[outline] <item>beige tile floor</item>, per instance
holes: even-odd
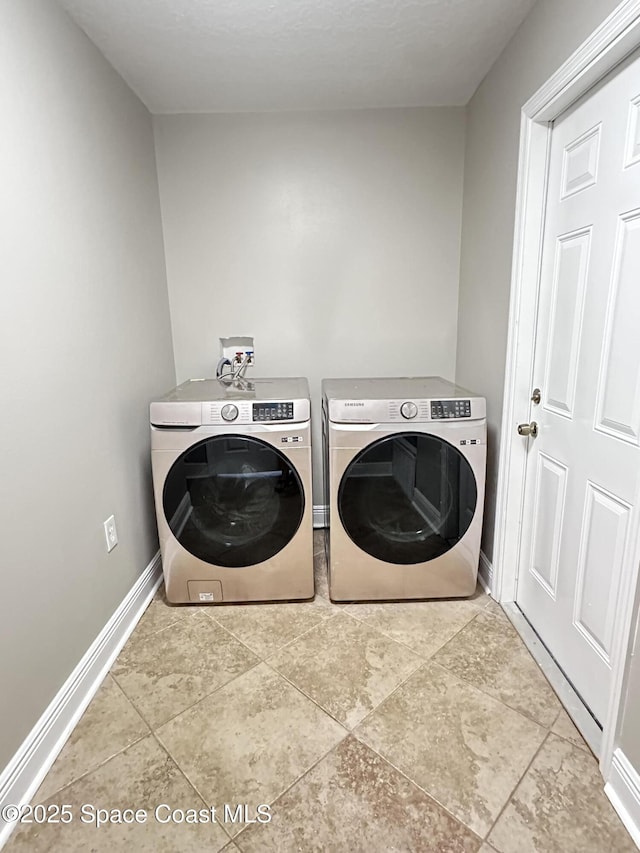
[[[623,853],[636,850],[605,796],[597,763],[500,608],[481,592],[465,601],[332,605],[328,598],[321,534],[316,534],[316,599],[308,603],[217,607],[171,607],[157,594],[37,793],[34,803],[69,805],[74,818],[69,824],[22,825],[12,837],[6,851],[152,851],[156,853],[191,851],[429,851],[465,853]],[[147,810],[146,823],[92,825],[93,808]],[[225,820],[224,804],[246,806],[246,821]],[[259,805],[270,806],[271,822],[254,822]],[[153,817],[158,805],[162,821],[174,809],[176,821],[162,822]],[[202,822],[216,807],[216,822]],[[185,822],[199,812],[199,823]]]

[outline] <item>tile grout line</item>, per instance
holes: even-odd
[[[344,729],[347,735],[351,733],[353,729],[349,729],[346,723],[340,720],[327,708],[311,696],[302,688],[296,684],[286,675],[278,670],[272,665],[265,661],[265,663],[271,670],[275,674],[282,678],[292,687],[305,698],[313,703],[318,708]]]
[[[432,800],[441,808],[453,819],[467,831],[473,833],[480,842],[480,846],[485,839],[481,836],[473,829],[466,824],[431,792],[418,783],[418,782],[409,776],[407,772],[396,766],[390,758],[384,755],[373,746],[358,736],[354,730],[351,734],[362,744],[373,752],[427,796],[428,798]]]
[[[228,680],[218,685],[211,691],[202,696],[181,710],[155,726],[151,725],[140,709],[138,707],[133,699],[129,696],[121,685],[118,685],[128,699],[145,722],[149,727],[151,733],[155,733],[158,729],[171,722],[184,713],[192,709],[224,687],[253,670],[265,661],[258,659],[256,663],[239,673],[234,675]],[[112,675],[114,679],[117,677]]]
[[[184,619],[193,618],[194,614],[189,614],[191,615],[176,616],[175,620],[164,626],[155,630],[138,632],[136,627],[128,639],[126,646],[131,638],[135,635],[140,638],[148,638],[153,637],[181,623]]]
[[[359,721],[352,731],[353,733],[357,727],[365,723],[369,718],[373,714],[395,695],[398,690],[399,690],[429,662],[428,660],[422,660],[418,666],[410,673],[383,699]]]
[[[268,664],[266,660],[261,660],[256,666],[263,664],[275,675],[281,678],[292,687],[306,699],[310,701],[315,705],[325,714],[344,729],[344,735],[338,742],[325,753],[316,760],[303,773],[287,786],[284,790],[277,794],[270,804],[272,805],[323,760],[347,738],[352,733],[344,725],[337,720],[316,702],[306,695],[303,691],[293,684],[281,673]],[[162,744],[164,749],[189,782],[189,783],[208,806],[207,801],[187,775],[178,762],[171,754],[168,748],[162,742],[159,735],[155,730],[150,733]],[[246,826],[234,836],[229,836],[230,840],[235,844],[237,837],[250,827]]]
[[[82,781],[112,761],[130,748],[140,743],[140,742],[153,735],[152,731],[148,730],[145,734],[135,739],[105,759],[63,785],[45,798],[44,803],[47,803],[56,798],[64,791],[77,783]],[[41,787],[47,777],[45,776],[40,786]]]
[[[257,667],[265,661],[260,656],[222,625],[214,620],[217,627],[218,627],[257,659],[257,661],[246,669],[241,672],[231,676],[228,680],[218,685],[211,691],[207,693],[161,723],[156,726],[151,725],[132,698],[127,693],[123,686],[117,681],[117,677],[111,669],[108,674],[118,683],[118,686],[153,733],[159,728],[174,720],[183,713],[190,710],[205,699],[211,696],[219,690]],[[159,633],[170,628],[174,628],[183,621],[179,621],[154,633]],[[193,619],[202,611],[206,616],[206,609],[192,614]]]
[[[545,729],[551,731],[563,710],[566,710],[556,692],[546,676],[544,672],[515,631],[516,637],[531,659],[560,706],[558,712],[551,725],[547,726],[532,717],[524,711],[512,707],[509,703],[502,699],[493,695],[484,688],[477,685],[469,681],[465,678],[434,659],[455,637],[453,637],[449,640],[435,652],[431,659],[435,664],[460,680],[478,690],[491,698],[496,699],[507,707],[540,726]],[[477,619],[477,615],[455,635],[457,637],[459,633],[469,627],[474,620]],[[499,618],[491,614],[487,614],[494,618]]]
[[[270,804],[271,807],[275,806],[278,801],[284,796],[322,762],[341,746],[351,733],[347,731],[345,737],[332,747],[325,754],[320,757],[308,768],[279,794],[274,799]],[[245,826],[233,839],[234,843],[245,831],[251,827]]]
[[[457,679],[461,682],[469,686],[488,697],[499,702],[510,710],[547,731],[551,731],[552,727],[555,723],[557,716],[550,727],[531,716],[521,709],[515,708],[505,700],[489,692],[489,690],[470,681],[436,660],[432,659],[433,664]],[[557,695],[553,690],[553,694],[557,700]],[[564,709],[561,705],[560,711]]]
[[[262,653],[254,650],[228,628],[221,623],[212,615],[208,617],[212,620],[235,639],[242,644],[251,652],[256,656],[260,657],[261,661],[266,662],[268,658],[279,652],[298,640],[305,635],[316,628],[324,622],[328,621],[336,616],[336,612],[325,616],[321,617],[319,621],[313,625],[304,629],[304,631],[282,645],[268,652],[266,656],[262,657]]]
[[[221,689],[256,668],[263,663],[273,672],[275,672],[289,682],[284,676],[267,663],[266,658],[262,658],[252,649],[223,625],[218,622],[204,610],[204,615],[213,620],[216,625],[257,658],[256,663],[229,679],[167,719],[155,726],[152,725],[141,711],[136,703],[127,693],[123,686],[117,681],[117,677],[111,670],[108,674],[116,681],[118,687],[148,727],[150,732],[155,735],[157,730],[167,724],[213,695]],[[324,618],[288,643],[272,652],[270,656],[291,644],[323,623],[338,615],[334,613]],[[333,719],[335,718],[297,687],[292,684],[300,693],[319,707]],[[183,620],[179,620],[155,633],[173,628]],[[199,615],[194,612],[193,617]],[[350,731],[343,726],[347,732]],[[342,725],[339,721],[335,721]]]
[[[56,789],[45,798],[47,802],[69,787],[85,778],[131,747],[152,734],[152,730],[147,721],[140,713],[129,697],[126,695],[119,684],[112,675],[108,672],[102,682],[99,689],[103,686],[109,676],[113,682],[116,688],[121,694],[147,728],[145,733],[135,738],[119,749],[114,752],[104,759]],[[62,752],[62,749],[59,754],[40,784],[39,788],[42,787]],[[76,725],[77,727],[88,711],[95,699],[95,695],[78,721]]]
[[[549,729],[549,733],[580,749],[597,760],[597,759],[573,722],[566,708],[558,697],[561,707],[559,712],[553,724]],[[569,737],[557,731],[554,731],[554,727],[558,722],[563,713],[569,717],[569,721],[576,729],[581,740],[581,744],[576,743]]]
[[[314,625],[306,629],[300,634],[288,641],[284,644],[268,654],[264,659],[265,663],[276,654],[281,652],[287,648],[324,624],[335,618],[339,614],[335,612],[324,617]]]
[[[185,773],[157,736],[155,731],[150,728],[145,734],[135,739],[100,763],[93,766],[83,774],[70,781],[46,798],[45,802],[48,802],[75,784],[87,778],[119,756],[142,741],[151,738],[160,746],[180,772],[183,777]],[[207,805],[205,800],[188,778],[187,780],[190,786],[194,788],[198,796],[202,799],[204,804]],[[148,726],[147,720],[143,720],[147,726]],[[129,702],[131,701],[126,697]]]
[[[347,733],[347,737],[343,739],[328,751],[325,755],[320,758],[278,796],[271,805],[275,806],[280,799],[315,769],[321,762],[325,760],[334,752],[350,737],[351,737],[364,747],[374,753],[382,762],[390,767],[408,781],[410,785],[414,786],[430,800],[449,815],[455,822],[459,826],[467,832],[471,833],[477,838],[481,846],[484,840],[481,836],[463,823],[444,806],[430,793],[424,789],[406,774],[368,744],[356,737],[352,731]],[[245,827],[235,838],[237,838],[250,827]]]
[[[440,805],[459,822],[476,835],[480,837],[478,833],[470,827],[463,823],[460,818],[451,812],[449,808],[438,800],[433,793],[424,788],[415,781],[404,771],[398,767],[388,758],[359,736],[354,727],[352,734],[359,740],[375,752],[416,785]],[[369,717],[371,716],[390,700],[397,691],[414,675],[421,669],[425,667],[429,664],[433,665],[458,681],[469,686],[476,691],[485,695],[484,692],[460,678],[433,660],[429,660],[416,670],[372,711],[358,724],[358,727],[364,724]],[[539,724],[533,723],[544,732],[544,736],[541,742],[535,751],[529,763],[511,791],[504,805],[500,810],[498,817],[491,825],[487,833],[482,839],[485,840],[509,802],[513,794],[529,769],[538,753],[552,732]],[[508,706],[495,697],[489,696],[492,700],[497,702],[520,716],[528,722],[533,722],[528,718]]]
[[[310,701],[325,714],[342,727],[348,736],[352,731],[343,722],[339,720],[326,708],[315,699],[309,695],[300,687],[292,681],[283,673],[282,673],[266,660],[262,662],[276,675],[280,677],[285,681],[306,699]]]
[[[493,823],[485,835],[483,840],[488,842],[488,837],[496,826],[511,802],[513,797],[541,751],[548,740],[552,732],[549,730],[536,750],[530,761],[527,765],[524,771],[511,791]]]
[[[547,733],[551,733],[551,727],[545,725],[534,719],[521,710],[514,708],[502,699],[490,693],[485,689],[474,684],[446,667],[437,661],[431,660],[432,664],[458,681],[468,686],[492,700],[499,703],[512,712],[517,714],[529,723],[532,723]]]
[[[352,729],[348,728],[348,726],[340,720],[337,719],[334,714],[317,700],[304,691],[305,690],[292,681],[290,679],[286,674],[282,672],[273,664],[266,660],[263,662],[273,671],[283,678],[304,696],[311,701],[324,712],[341,725],[348,733],[352,733],[354,728],[362,723],[366,719],[401,686],[419,670],[426,662],[421,656],[417,655],[420,659],[415,668],[395,686],[389,695],[379,701],[376,706],[369,711],[367,713],[362,719],[356,723]],[[380,635],[394,643],[395,641],[385,635]],[[376,631],[370,626],[364,626],[372,630]],[[413,654],[417,654],[413,650],[409,649]],[[339,614],[334,614],[334,617],[329,618],[334,618]],[[300,637],[290,642],[293,643]],[[345,613],[346,617],[351,614]],[[313,627],[316,628],[320,626],[318,625]],[[286,646],[281,648],[284,649],[288,647]],[[358,620],[354,620],[362,624]],[[380,634],[382,632],[375,632]]]
[[[425,662],[429,660],[436,654],[479,616],[482,610],[479,610],[471,616],[467,622],[432,652],[428,656],[418,651],[406,643],[391,636],[377,626],[373,626],[357,616],[349,612],[347,613],[361,623],[372,629],[377,631],[382,635],[421,657]]]
[[[337,720],[316,702],[306,695],[303,691],[293,684],[281,673],[268,664],[266,660],[262,660],[256,665],[264,664],[275,675],[282,678],[286,682],[305,698],[311,701],[324,713],[344,729],[344,736],[333,746],[325,753],[317,759],[298,777],[279,793],[275,797],[269,805],[272,805],[305,776],[318,764],[322,761],[341,744],[352,733],[344,725]],[[199,791],[196,786],[189,778],[185,772],[160,739],[160,737],[156,731],[151,732],[162,745],[164,749],[189,782],[194,789],[207,805],[207,801]],[[230,840],[235,844],[237,837],[250,827],[246,826],[234,836],[229,836]]]
[[[178,762],[169,751],[168,749],[156,733],[152,731],[151,733],[159,747],[166,754],[169,759],[175,766],[180,774],[206,807],[210,807],[206,799]],[[229,844],[229,840],[233,840],[227,831],[223,823],[217,822],[224,832],[227,837],[223,845],[217,852],[217,853]]]
[[[433,659],[434,655],[438,653],[447,643],[452,641],[455,637],[476,619],[479,614],[476,614],[449,639],[428,658],[422,657],[422,663],[411,673],[397,685],[390,694],[386,697],[360,721],[359,726],[363,723],[377,710],[385,703],[390,700],[393,695],[412,677],[421,669],[429,663],[436,663]],[[445,671],[449,674],[449,669]],[[444,668],[439,665],[442,670]]]
[[[256,664],[249,669],[235,677],[232,681],[243,676],[259,666],[263,664],[275,675],[281,678],[291,686],[306,699],[313,702],[319,709],[344,729],[344,735],[335,746],[319,758],[284,790],[275,797],[272,803],[278,799],[341,743],[351,733],[343,724],[338,721],[316,702],[308,697],[295,685],[288,681],[288,679],[268,664],[266,660],[259,660]],[[184,711],[181,712],[162,724],[156,729],[151,729],[150,733],[158,742],[205,804],[208,805],[207,800],[187,774],[162,740],[158,730],[172,720],[181,715]],[[189,706],[185,711],[190,710],[211,696],[221,688],[231,683],[231,680],[217,688],[211,693]],[[220,824],[234,844],[238,836],[249,827],[245,827],[234,836],[230,836],[223,824]]]
[[[154,636],[164,631],[174,627],[185,619],[194,618],[198,612],[190,613],[185,609],[191,605],[172,605],[163,598],[157,599],[154,597],[145,610],[125,644],[124,649],[134,635],[141,637],[149,637]],[[174,621],[155,630],[139,633],[138,629],[145,614],[148,612],[155,601],[161,602],[169,611],[176,611]]]
[[[118,683],[118,686],[122,691],[125,696],[128,700],[133,706],[136,711],[140,716],[148,727],[150,735],[154,733],[154,728],[141,710],[136,703],[126,692],[122,686],[117,681],[116,676],[112,674],[112,678]]]

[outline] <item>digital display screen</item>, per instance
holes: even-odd
[[[292,420],[294,416],[293,410],[294,406],[293,402],[275,402],[271,403],[253,403],[253,421],[271,421]]]
[[[471,401],[462,399],[452,399],[454,400],[435,401],[431,401],[431,419],[460,418],[471,418]]]

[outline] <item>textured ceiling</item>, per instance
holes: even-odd
[[[267,111],[465,104],[536,0],[59,0],[153,113]]]

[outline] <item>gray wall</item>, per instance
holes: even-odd
[[[2,655],[0,659],[0,768],[11,757],[157,550],[149,469],[148,400],[174,384],[174,372],[151,119],[146,110],[78,28],[51,0],[24,0],[0,5],[0,102],[3,119],[0,164],[0,278],[3,296],[0,317],[2,499],[0,627]],[[106,553],[102,522],[115,512],[120,543],[110,555]]]
[[[324,376],[439,375],[453,379],[455,360],[464,137],[464,109],[438,108],[255,115],[163,116],[154,118],[177,380],[211,375],[219,356],[219,336],[254,334],[257,364],[249,376],[303,375],[309,377],[314,401],[315,503],[321,503],[319,380]]]
[[[507,334],[521,107],[529,98],[618,4],[617,0],[539,0],[475,93],[467,108],[467,117],[456,380],[486,396],[489,427],[488,468],[483,549],[490,560],[493,556],[493,534]]]

